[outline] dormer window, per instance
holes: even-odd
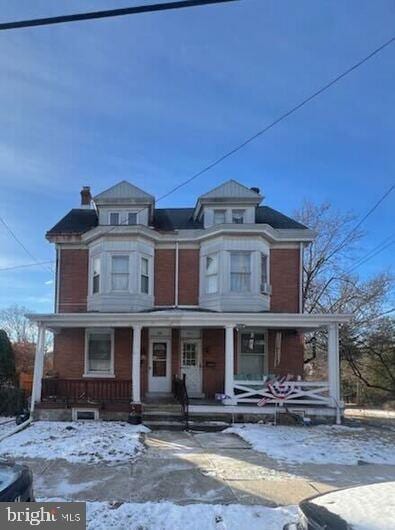
[[[232,210],[232,223],[235,224],[243,224],[244,222],[245,210],[237,209],[238,210],[234,209],[236,210]]]
[[[109,215],[109,224],[112,225],[119,225],[120,223],[120,217],[119,212],[111,212]]]
[[[226,210],[221,210],[223,209],[219,210],[214,210],[213,221],[213,223],[214,225],[223,224],[226,222]]]
[[[137,223],[137,213],[135,212],[129,212],[128,215],[128,225],[136,225]]]

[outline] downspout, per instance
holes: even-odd
[[[304,243],[300,242],[299,257],[299,313],[303,313],[304,312],[303,301],[303,278],[304,256],[304,251],[303,244]]]
[[[57,245],[56,252],[56,263],[55,290],[55,313],[59,313],[59,299],[60,281],[59,283],[60,275],[60,266],[61,252],[59,247]]]
[[[178,241],[176,241],[175,246],[175,303],[175,307],[178,307],[179,295],[179,245]]]

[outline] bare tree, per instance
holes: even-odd
[[[297,220],[316,232],[316,240],[304,250],[303,286],[304,311],[310,313],[349,313],[353,315],[352,323],[341,331],[341,353],[351,366],[353,374],[366,384],[381,384],[373,382],[372,372],[368,377],[366,369],[370,364],[366,361],[372,358],[379,362],[378,352],[371,341],[369,348],[365,345],[362,351],[360,341],[370,338],[372,322],[380,322],[380,316],[386,312],[386,305],[393,286],[393,278],[389,273],[384,271],[367,279],[361,279],[358,275],[356,265],[361,255],[361,242],[364,235],[360,228],[354,229],[356,219],[351,213],[338,213],[327,203],[319,205],[306,201],[295,215]],[[326,353],[326,338],[324,333],[315,333],[306,337],[306,363],[317,360],[318,366]],[[384,371],[385,367],[381,361],[381,367]],[[391,379],[392,370],[387,375]],[[361,362],[364,358],[364,370]],[[325,367],[326,362],[320,364]]]
[[[13,305],[0,311],[0,327],[5,330],[10,338],[11,342],[24,342],[35,343],[37,339],[37,331],[36,326],[29,321],[24,315],[28,313],[32,313],[32,311],[23,306]]]

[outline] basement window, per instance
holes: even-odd
[[[94,421],[99,419],[99,411],[96,409],[78,409],[74,408],[73,410],[72,408],[72,417],[73,421]]]

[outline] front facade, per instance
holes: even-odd
[[[53,314],[30,316],[39,324],[39,331],[32,405],[41,408],[74,408],[84,402],[106,410],[128,411],[131,406],[135,409],[149,399],[170,396],[174,378],[184,376],[189,397],[198,400],[259,411],[280,401],[299,406],[317,407],[330,413],[340,409],[338,346],[338,325],[348,319],[341,315],[308,315],[302,313],[302,282],[303,250],[315,237],[309,229],[262,203],[263,199],[258,188],[249,188],[231,180],[200,196],[194,208],[157,209],[153,196],[125,181],[118,184],[92,198],[88,187],[81,189],[81,207],[72,210],[47,233],[47,239],[56,245],[56,283],[55,310]],[[328,330],[328,382],[308,382],[304,380],[303,333],[324,327]],[[54,369],[51,377],[42,379],[42,357],[46,329],[54,331]],[[287,391],[280,384],[285,376],[287,381]]]

